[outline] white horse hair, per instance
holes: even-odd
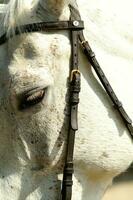
[[[8,35],[10,31],[13,31],[13,29],[15,26],[19,26],[20,25],[23,18],[25,18],[25,13],[29,11],[30,13],[31,5],[32,1],[31,0],[25,1],[27,0],[11,0],[10,2],[9,0],[6,11],[4,15],[1,23],[4,28],[4,29],[7,33]]]
[[[9,200],[58,200],[60,196],[61,183],[66,149],[68,123],[67,94],[67,81],[69,73],[71,50],[68,31],[57,31],[47,32],[27,33],[12,37],[4,44],[0,46],[0,145],[0,199]],[[133,32],[132,16],[132,0],[116,0],[101,0],[76,0],[78,1],[71,0],[7,0],[4,5],[0,4],[0,36],[5,32],[9,35],[14,32],[14,27],[26,24],[44,21],[69,20],[70,12],[68,5],[71,3],[74,7],[78,8],[85,23],[85,35],[91,44],[104,71],[112,85],[117,95],[123,103],[129,116],[133,119],[133,91],[131,87],[133,84],[133,68],[132,64],[133,56],[132,52]],[[74,158],[74,164],[73,191],[72,200],[101,200],[107,188],[112,182],[113,178],[123,172],[129,167],[133,160],[133,147],[132,140],[118,113],[113,107],[108,97],[87,60],[80,50],[79,55],[80,61],[79,66],[82,76],[82,80],[79,109],[79,129],[76,135]],[[44,90],[45,94],[42,101],[32,107],[22,110],[19,109],[24,94],[29,91],[33,92],[32,98],[36,98],[37,94],[36,89]]]

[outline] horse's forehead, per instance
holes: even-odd
[[[44,78],[48,71],[52,76],[56,76],[57,71],[65,64],[60,64],[65,61],[66,61],[65,65],[69,65],[70,51],[70,49],[71,51],[69,38],[61,33],[59,34],[53,33],[49,34],[43,33],[32,33],[34,34],[24,35],[18,36],[11,39],[5,46],[5,52],[3,47],[0,48],[1,52],[2,52],[2,56],[0,56],[0,71],[5,74],[5,75],[1,77],[1,83],[4,77],[16,79],[18,78],[22,80],[23,78],[29,80],[29,78],[35,79],[36,75],[37,75],[41,77],[43,73]],[[8,58],[9,62],[5,62]],[[8,47],[8,52],[7,50]]]
[[[65,35],[61,33],[57,34],[51,33],[48,34],[44,33],[34,33],[32,34],[28,34],[28,36],[23,35],[15,37],[9,42],[8,48],[11,55],[16,54],[20,54],[19,57],[20,58],[24,57],[22,58],[28,59],[27,55],[28,57],[29,55],[29,59],[33,56],[36,60],[41,58],[42,56],[44,59],[42,60],[45,60],[49,54],[49,56],[61,56],[68,53],[69,50],[70,52],[70,43],[69,38]],[[50,60],[53,58],[51,57],[52,58],[48,60]]]
[[[69,63],[70,55],[71,51],[69,38],[67,34],[59,33],[48,33],[50,34],[42,33],[33,33],[33,34],[17,36],[8,41],[8,51],[7,56],[10,62],[6,63],[4,61],[6,59],[2,59],[4,63],[0,66],[0,71],[2,71],[0,80],[0,84],[3,89],[7,88],[11,90],[15,90],[17,94],[18,93],[25,88],[34,87],[42,85],[46,87],[53,84],[56,80],[59,74],[62,73],[60,70],[65,71],[67,70],[66,74],[68,74],[69,67]],[[4,85],[5,87],[3,87],[3,83]]]

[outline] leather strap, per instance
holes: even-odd
[[[78,105],[79,101],[80,83],[80,72],[78,66],[79,63],[78,58],[79,39],[78,38],[79,32],[80,30],[76,29],[78,30],[72,30],[71,33],[71,58],[70,80],[70,94],[69,98],[70,106],[70,118],[68,134],[67,143],[66,158],[63,176],[62,191],[62,195],[61,199],[64,200],[71,200],[72,194],[72,188],[73,182],[72,180],[74,171],[73,160],[74,149],[75,139],[75,134],[78,129]],[[71,14],[70,20],[73,21],[73,19],[75,21],[75,25],[78,26],[78,21],[75,20],[76,19],[80,20],[81,19],[77,18],[76,9],[70,5],[69,6]]]
[[[62,195],[61,199],[64,200],[71,200],[72,192],[72,187],[73,183],[72,178],[74,172],[73,165],[73,158],[75,139],[75,134],[78,129],[78,105],[79,101],[80,83],[80,73],[78,67],[78,29],[76,30],[72,30],[71,33],[71,46],[72,56],[71,60],[70,79],[70,97],[69,101],[70,107],[70,119],[68,133],[67,143],[66,158],[63,176],[62,191]],[[78,21],[75,21],[75,26],[78,26]]]
[[[94,69],[101,82],[103,86],[113,103],[115,107],[119,113],[123,120],[125,124],[128,129],[131,136],[133,139],[133,129],[132,122],[131,118],[130,118],[122,105],[122,104],[119,100],[110,84],[104,73],[97,60],[94,53],[91,48],[88,42],[87,40],[86,42],[84,35],[83,36],[83,31],[80,31],[79,34],[79,40],[81,44],[83,50],[88,60]]]
[[[15,33],[10,35],[10,37],[8,38],[6,33],[1,36],[0,39],[0,45],[4,44],[9,39],[13,37],[15,35],[20,35],[24,33],[29,33],[41,31],[46,31],[63,30],[82,30],[84,28],[84,24],[83,21],[79,20],[79,21],[63,21],[49,22],[43,22],[30,24],[19,26],[21,27],[16,27],[15,29]],[[77,22],[78,24],[78,26],[75,26],[75,23]]]

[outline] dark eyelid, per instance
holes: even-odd
[[[41,88],[35,87],[37,88],[30,89],[30,90],[25,92],[20,95],[19,96],[19,110],[21,110],[21,111],[25,109],[27,109],[41,102],[43,99],[45,95],[46,89],[48,88]]]

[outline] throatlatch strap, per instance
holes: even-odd
[[[91,65],[94,69],[101,82],[103,86],[113,103],[116,109],[117,109],[125,124],[128,129],[131,136],[133,139],[133,130],[132,121],[123,107],[121,102],[119,100],[114,91],[105,75],[96,58],[94,53],[91,48],[88,42],[87,40],[86,42],[84,35],[83,36],[83,31],[80,31],[79,35],[79,39],[82,46],[82,48],[87,58]]]
[[[113,103],[115,107],[118,111],[124,122],[127,128],[128,129],[131,136],[133,139],[133,127],[131,118],[129,117],[122,104],[119,100],[114,91],[108,80],[105,75],[96,58],[94,53],[91,48],[88,42],[89,41],[86,41],[82,30],[80,31],[79,32],[79,40],[81,44],[83,50],[85,54],[86,55],[89,62],[94,69],[103,86]],[[79,10],[70,5],[70,7],[69,5],[72,15],[73,16],[74,16],[79,20],[81,20],[81,16],[80,15]]]

